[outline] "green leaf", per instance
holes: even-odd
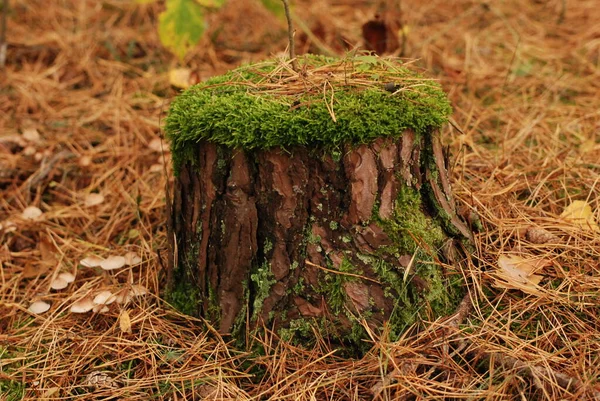
[[[195,0],[197,3],[204,7],[209,8],[218,8],[222,7],[226,0]]]
[[[159,36],[162,44],[182,60],[185,55],[200,39],[205,29],[205,22],[202,7],[196,2],[192,0],[166,0],[166,10],[159,15]]]
[[[261,2],[266,9],[274,15],[281,20],[286,21],[285,11],[282,0],[261,0]]]

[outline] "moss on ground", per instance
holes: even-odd
[[[188,89],[173,101],[166,121],[165,132],[170,141],[175,171],[185,161],[193,161],[194,144],[202,140],[245,150],[301,146],[328,148],[334,153],[341,144],[358,144],[369,143],[380,137],[398,137],[407,129],[413,129],[419,136],[445,124],[451,111],[448,99],[437,82],[426,79],[396,62],[372,56],[361,56],[335,59],[313,56],[303,56],[298,59],[304,73],[291,73],[282,62],[276,60],[241,67]],[[394,83],[392,92],[389,83]]]

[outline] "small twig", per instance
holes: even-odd
[[[294,36],[294,32],[292,20],[289,7],[288,0],[282,0],[284,7],[286,17],[288,24],[288,33],[289,49],[289,53],[292,65],[292,69],[296,72],[299,72],[299,70],[296,58],[295,49]]]

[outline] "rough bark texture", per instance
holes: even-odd
[[[225,148],[206,142],[197,144],[195,161],[182,166],[176,185],[172,210],[177,249],[173,256],[177,267],[171,299],[187,312],[207,318],[221,332],[239,335],[263,322],[285,334],[311,337],[310,326],[314,326],[324,335],[357,341],[364,336],[363,324],[376,331],[389,321],[400,329],[414,322],[415,315],[432,318],[453,309],[461,297],[457,276],[450,277],[437,263],[436,249],[453,247],[456,237],[469,238],[471,233],[456,214],[446,170],[444,153],[436,133],[422,138],[409,130],[396,140],[380,139],[369,145],[349,146],[338,154],[304,148],[263,150],[251,152]],[[418,222],[418,228],[411,229],[407,221]]]

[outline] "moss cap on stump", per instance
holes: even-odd
[[[229,147],[246,150],[305,146],[309,148],[335,148],[344,144],[367,144],[378,138],[399,137],[407,129],[411,129],[419,136],[442,126],[452,112],[448,99],[437,82],[423,77],[395,61],[368,55],[337,59],[309,55],[298,58],[301,71],[296,74],[285,61],[275,60],[241,67],[221,76],[214,77],[185,91],[173,101],[166,121],[165,132],[170,142],[176,174],[182,161],[192,159],[188,144],[204,140]]]

